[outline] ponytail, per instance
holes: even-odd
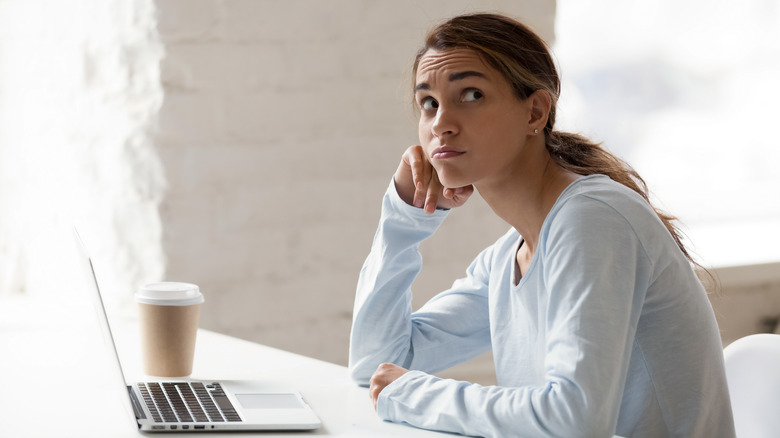
[[[626,162],[602,148],[600,144],[595,143],[580,135],[553,130],[545,128],[546,140],[546,148],[552,158],[558,165],[567,170],[580,175],[602,174],[638,193],[653,209],[672,237],[681,251],[699,273],[703,274],[709,281],[709,288],[714,288],[717,282],[712,274],[693,258],[683,242],[683,234],[679,227],[677,218],[661,210],[653,205],[649,198],[649,193],[646,183],[636,171]]]
[[[433,29],[426,38],[425,44],[418,53],[413,66],[413,78],[416,73],[421,57],[429,50],[445,50],[458,47],[474,50],[492,67],[502,74],[512,88],[517,98],[524,100],[537,90],[545,90],[553,100],[544,131],[547,149],[555,162],[565,169],[580,175],[603,174],[635,191],[651,206],[688,260],[711,280],[713,285],[717,284],[712,274],[695,261],[683,243],[682,233],[678,227],[676,218],[658,209],[650,203],[647,186],[644,181],[632,167],[600,146],[579,135],[555,131],[556,106],[560,91],[560,80],[554,62],[544,41],[529,28],[516,20],[493,14],[467,14],[450,19]]]

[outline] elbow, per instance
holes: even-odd
[[[368,386],[369,382],[374,370],[371,370],[367,363],[367,358],[370,356],[363,353],[362,349],[358,348],[353,336],[350,339],[350,346],[348,362],[348,370],[351,380],[360,386]]]
[[[359,386],[368,387],[371,376],[360,369],[351,367],[349,369],[349,375],[353,382]]]
[[[562,436],[576,436],[601,437],[612,437],[615,433],[615,425],[611,426],[606,422],[599,419],[590,419],[578,424],[572,424],[570,428],[566,431],[566,435],[559,435]]]
[[[401,348],[393,348],[393,346],[382,348],[359,348],[353,343],[350,349],[348,368],[349,374],[351,379],[360,386],[369,386],[369,382],[379,366],[383,363],[392,363],[401,365],[407,363],[403,358],[408,356],[409,346],[405,349]]]
[[[348,369],[350,377],[357,385],[366,387],[369,386],[369,382],[376,368],[371,369],[371,367],[366,365],[366,361],[354,360],[350,358]]]
[[[546,430],[550,436],[564,436],[571,437],[575,436],[592,437],[612,437],[615,433],[615,425],[609,424],[609,422],[599,418],[586,418],[586,416],[580,416],[569,421],[560,420],[547,425],[541,430]]]
[[[545,411],[549,414],[538,416],[547,420],[541,428],[546,431],[552,436],[576,436],[599,437],[610,437],[614,436],[617,424],[618,413],[607,407],[612,405],[588,396],[582,388],[576,387],[567,387],[568,391],[553,391],[550,395],[556,395],[555,400],[559,403],[550,403]]]

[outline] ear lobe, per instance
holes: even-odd
[[[529,126],[533,131],[534,128],[541,129],[546,126],[552,104],[552,100],[550,94],[545,90],[537,90],[528,97],[528,100],[531,106]]]

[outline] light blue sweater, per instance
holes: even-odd
[[[479,436],[511,437],[518,436],[605,437],[616,435],[635,437],[734,437],[734,429],[723,365],[722,347],[715,318],[707,297],[692,268],[650,206],[634,192],[602,175],[579,178],[562,193],[544,222],[533,261],[517,286],[514,282],[516,253],[522,237],[513,229],[477,256],[464,277],[412,314],[411,285],[422,265],[418,244],[434,233],[449,212],[439,210],[430,216],[399,199],[392,182],[385,196],[379,228],[359,278],[350,346],[350,370],[354,381],[365,385],[381,362],[391,362],[412,370],[385,388],[379,396],[377,410],[381,418],[425,428]],[[492,349],[498,386],[492,387],[438,378],[430,375]]]

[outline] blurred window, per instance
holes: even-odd
[[[558,0],[555,52],[563,80],[563,92],[559,105],[558,129],[585,134],[632,164],[648,184],[657,205],[680,218],[698,256],[705,265],[719,267],[780,261],[780,137],[775,129],[780,120],[780,2],[773,0],[720,1],[702,0],[640,0],[628,2],[616,0]]]

